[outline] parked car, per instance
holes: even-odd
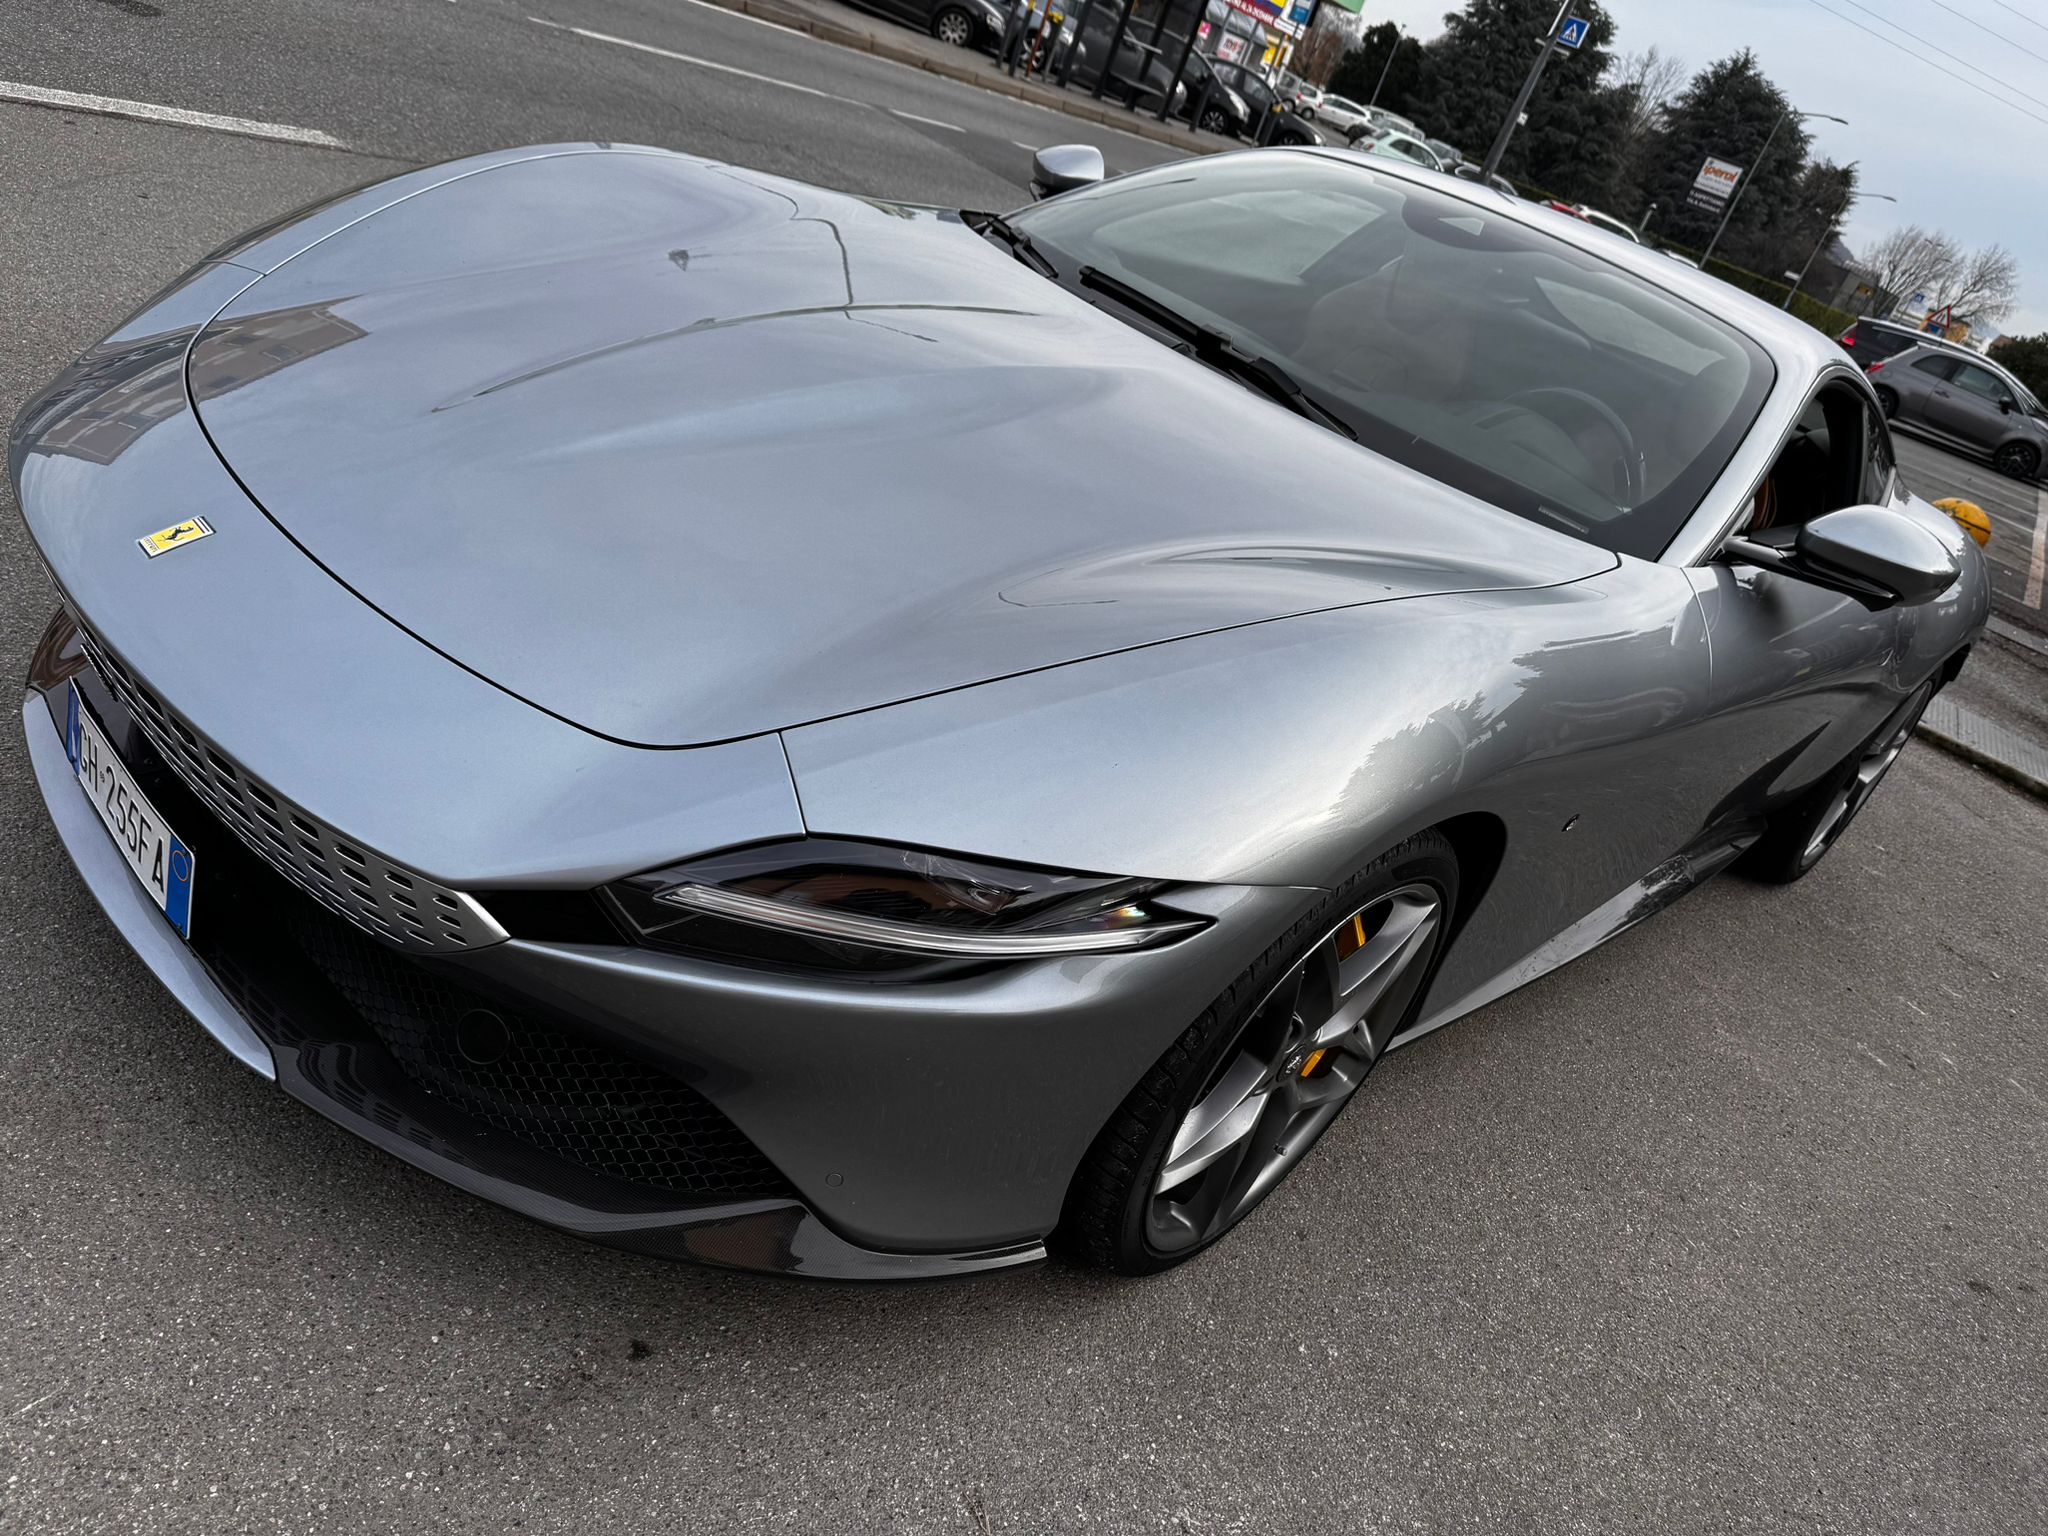
[[[1635,229],[1622,220],[1595,208],[1582,206],[1577,210],[1581,218],[1599,228],[1638,244],[1644,243]]]
[[[1497,192],[1519,200],[1520,195],[1514,186],[1505,178],[1497,174],[1489,177],[1484,175],[1482,166],[1479,162],[1466,161],[1452,167],[1452,173],[1461,179],[1477,183],[1483,182]]]
[[[1169,114],[1184,117],[1192,100],[1192,75],[1176,84],[1173,64],[1159,50],[1146,46],[1128,27],[1119,40],[1116,35],[1116,11],[1098,6],[1073,46],[1073,63],[1067,66],[1064,53],[1055,56],[1051,68],[1064,72],[1070,84],[1091,90],[1115,41],[1115,61],[1110,67],[1105,96],[1142,111],[1154,111],[1170,90],[1174,101]]]
[[[1407,118],[1383,108],[1370,107],[1363,109],[1369,120],[1370,129],[1377,132],[1386,131],[1400,132],[1421,139],[1426,137],[1417,125]]]
[[[1585,222],[1637,244],[1643,243],[1640,237],[1631,227],[1621,220],[1589,206],[1551,199],[1545,206]]]
[[[1326,93],[1317,108],[1316,120],[1320,128],[1327,130],[1342,138],[1348,138],[1356,131],[1363,131],[1371,123],[1367,109],[1346,98]]]
[[[1208,56],[1194,51],[1188,55],[1182,81],[1185,88],[1182,105],[1178,115],[1191,120],[1197,129],[1229,137],[1251,137],[1256,125],[1256,117],[1243,95],[1215,78],[1214,66]]]
[[[1886,416],[1899,428],[1937,439],[1947,445],[1987,456],[1999,471],[2020,480],[2034,480],[2048,461],[2048,411],[2024,384],[1993,362],[1948,346],[1922,344],[1871,364],[1866,371]]]
[[[557,144],[408,169],[229,242],[30,397],[8,441],[18,511],[62,602],[34,650],[22,712],[28,773],[104,923],[52,888],[51,928],[86,978],[123,942],[218,1043],[281,1090],[419,1169],[585,1238],[740,1268],[869,1279],[978,1272],[1063,1252],[1127,1274],[1166,1269],[1223,1237],[1307,1155],[1380,1058],[1604,942],[1734,862],[1790,883],[1835,847],[1988,620],[1987,567],[1963,530],[1900,486],[1872,385],[1826,337],[1717,281],[1632,273],[1613,242],[1394,160],[1262,150],[1172,162],[1102,187],[1098,149],[1041,150],[1032,177],[1065,193],[1005,216],[891,204],[649,147]],[[1410,1169],[1423,1198],[1461,1199],[1463,1165]],[[180,1092],[207,1061],[166,1048],[150,1069]],[[38,852],[13,872],[25,892],[70,879]]]
[[[1469,157],[1462,151],[1445,141],[1429,137],[1425,142],[1447,169],[1467,161]]]
[[[1277,91],[1299,115],[1308,120],[1313,120],[1318,116],[1325,92],[1290,73],[1284,71],[1271,77]]]
[[[1255,139],[1262,130],[1266,135],[1265,142],[1278,145],[1321,145],[1325,141],[1318,130],[1290,108],[1285,99],[1263,73],[1245,63],[1216,63],[1212,65],[1218,82],[1237,93],[1248,105],[1254,120],[1249,134]],[[1270,117],[1276,119],[1269,128],[1260,128]]]
[[[1400,158],[1430,170],[1441,171],[1447,169],[1424,141],[1407,133],[1393,130],[1374,130],[1353,140],[1354,147],[1366,153]]]
[[[850,0],[856,7],[918,27],[944,42],[955,46],[995,52],[1004,38],[1009,18],[1008,7],[991,0]]]
[[[1947,348],[1962,355],[1979,356],[1973,352],[1909,324],[1865,317],[1857,320],[1837,339],[1866,370],[1874,363],[1884,361],[1911,348],[1924,345]]]

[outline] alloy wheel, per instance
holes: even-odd
[[[2002,473],[2017,479],[2031,479],[2039,466],[2039,454],[2031,445],[2020,443],[2010,443],[2001,447],[1994,457],[1994,466]]]
[[[972,42],[973,23],[966,13],[956,10],[948,10],[940,15],[934,24],[934,35],[941,41],[951,46],[966,47]]]
[[[1332,931],[1266,995],[1176,1129],[1154,1180],[1145,1214],[1146,1239],[1162,1255],[1185,1251],[1216,1238],[1277,1185],[1335,1118],[1387,1046],[1428,973],[1443,929],[1443,899],[1433,884],[1411,883],[1379,896]]]

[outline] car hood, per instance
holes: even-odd
[[[468,669],[561,718],[624,742],[671,747],[734,738],[1176,637],[1331,607],[1447,591],[1556,584],[1612,567],[1613,558],[1419,477],[1270,404],[1043,280],[950,215],[845,196],[668,153],[600,148],[493,164],[413,194],[322,238],[249,287],[202,332],[189,358],[192,397],[214,446],[251,496],[310,557],[385,615]]]

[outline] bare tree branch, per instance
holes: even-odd
[[[1962,251],[1949,236],[1911,224],[1896,229],[1866,251],[1862,264],[1875,276],[1878,286],[1902,302],[1909,302],[1914,294],[1924,292],[1932,295],[1951,285],[1964,260]]]
[[[1981,330],[1993,327],[2016,307],[2020,277],[2020,262],[2011,252],[1996,244],[1969,255],[1937,291],[1939,304],[1951,307],[1957,319],[1968,318]]]
[[[1643,51],[1620,56],[1610,70],[1607,83],[1623,97],[1628,107],[1619,132],[1624,145],[1632,147],[1640,143],[1658,124],[1666,105],[1689,76],[1683,59],[1662,54],[1654,45]]]

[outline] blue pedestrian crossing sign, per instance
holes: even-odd
[[[1564,21],[1557,34],[1558,45],[1562,48],[1577,50],[1585,39],[1590,24],[1589,18],[1575,16]]]

